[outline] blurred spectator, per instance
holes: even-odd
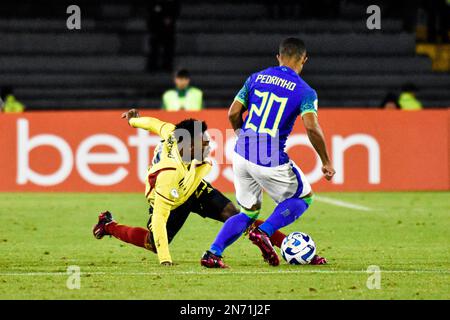
[[[150,52],[147,63],[147,70],[152,71],[159,70],[172,71],[175,45],[176,21],[179,14],[179,5],[178,0],[151,0],[149,2],[147,20],[147,26],[150,33],[150,41],[149,39]]]
[[[200,111],[203,107],[203,94],[201,90],[197,88],[190,86],[190,74],[188,70],[184,69],[180,69],[175,75],[174,79],[175,87],[174,89],[167,90],[163,95],[162,100],[163,104],[162,106],[164,110],[171,111],[187,110],[190,111]]]
[[[411,83],[407,83],[402,87],[402,91],[399,97],[398,102],[399,105],[402,110],[420,110],[424,107],[422,107],[422,103],[416,98],[416,93],[418,89],[415,85]]]
[[[3,112],[8,113],[19,113],[24,111],[25,107],[22,103],[18,101],[14,95],[13,88],[11,87],[3,87],[1,88],[0,99],[0,108]]]
[[[390,110],[400,109],[400,107],[398,104],[398,97],[395,93],[389,92],[383,100],[381,104],[381,106],[383,109]]]

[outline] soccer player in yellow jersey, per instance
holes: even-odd
[[[169,243],[181,228],[191,212],[223,222],[239,212],[232,202],[203,179],[211,169],[211,163],[207,157],[209,150],[209,139],[206,122],[190,119],[186,119],[175,125],[150,117],[140,117],[136,108],[122,114],[122,118],[127,119],[130,126],[147,130],[160,136],[162,140],[161,144],[156,148],[152,164],[149,169],[146,184],[145,194],[150,206],[150,218],[147,224],[148,230],[143,228],[126,226],[116,222],[108,210],[99,215],[99,219],[93,230],[94,235],[98,240],[107,235],[111,235],[123,241],[156,252],[162,265],[173,265],[169,249]],[[282,232],[277,232],[272,239],[275,245],[280,245],[285,236]],[[210,257],[210,264],[221,264],[216,267],[226,267],[220,257]],[[255,221],[258,226],[263,221]]]

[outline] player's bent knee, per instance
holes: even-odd
[[[255,207],[257,208],[256,210],[254,205],[251,209],[247,209],[243,207],[241,207],[241,212],[248,216],[250,218],[254,220],[257,219],[260,213],[260,204],[259,207]]]
[[[258,202],[255,204],[250,208],[245,208],[241,206],[241,208],[249,211],[256,211],[261,209],[261,203]]]
[[[302,200],[303,200],[308,204],[306,205],[311,206],[312,202],[313,204],[314,194],[311,193],[305,197],[302,198]]]

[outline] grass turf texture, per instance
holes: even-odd
[[[208,248],[222,224],[192,214],[171,245],[171,251],[176,267],[165,267],[158,265],[156,255],[113,238],[94,239],[90,230],[101,210],[109,209],[120,223],[144,227],[147,220],[147,207],[142,194],[38,194],[0,193],[0,299],[450,299],[450,246],[449,192],[405,193],[323,193],[322,196],[370,207],[373,211],[358,211],[316,201],[306,214],[283,232],[302,231],[311,235],[318,246],[318,252],[328,258],[329,266],[290,266],[283,261],[279,267],[271,267],[263,262],[259,250],[246,239],[240,239],[226,251],[225,260],[232,268],[228,270],[207,270],[200,266],[199,259],[204,250]],[[67,277],[66,270],[71,264],[81,267],[81,289],[69,290],[66,286]],[[378,265],[381,269],[381,289],[369,290],[365,284],[369,276],[366,272],[368,265]],[[266,218],[274,206],[272,201],[265,198],[261,217]]]

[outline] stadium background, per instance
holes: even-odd
[[[426,4],[445,3],[445,1],[377,1],[381,10],[381,30],[369,30],[366,25],[368,1],[335,1],[331,0],[301,1],[297,15],[292,7],[297,1],[275,2],[221,0],[210,3],[206,1],[179,1],[179,11],[172,13],[175,20],[175,50],[173,68],[186,67],[191,71],[193,83],[204,91],[206,108],[226,108],[249,74],[276,63],[275,56],[280,39],[294,35],[304,38],[310,58],[304,70],[304,78],[319,94],[320,108],[339,107],[378,108],[389,91],[399,93],[405,82],[411,82],[419,88],[418,97],[427,108],[448,108],[450,100],[449,48],[442,38],[426,40],[427,21],[439,10],[445,14],[448,6],[425,12]],[[94,109],[127,108],[130,104],[146,108],[160,108],[162,94],[171,84],[171,74],[163,71],[146,71],[149,51],[149,31],[146,18],[152,1],[116,1],[112,3],[97,1],[78,1],[81,11],[81,30],[68,30],[66,26],[68,1],[29,1],[19,0],[2,2],[0,9],[0,27],[1,35],[0,60],[0,86],[14,86],[17,97],[31,110]],[[410,25],[415,12],[416,24]]]
[[[449,160],[450,140],[450,49],[447,37],[433,35],[428,24],[449,11],[444,1],[374,1],[381,6],[381,30],[368,30],[366,9],[373,1],[300,1],[284,1],[282,5],[257,1],[180,1],[176,22],[173,70],[184,66],[192,72],[192,84],[204,90],[206,110],[194,113],[160,111],[162,93],[172,86],[172,72],[168,70],[148,71],[147,65],[150,52],[147,22],[147,1],[77,2],[81,9],[81,30],[68,30],[66,26],[68,2],[32,1],[0,2],[0,87],[11,86],[17,99],[27,107],[25,113],[0,115],[0,298],[70,298],[209,299],[210,285],[222,288],[213,298],[222,299],[293,298],[448,299],[449,268],[448,227],[450,176]],[[308,174],[319,197],[310,213],[285,232],[300,230],[312,234],[320,249],[332,263],[324,269],[280,267],[284,274],[268,270],[253,247],[242,241],[230,248],[228,262],[234,266],[226,281],[212,273],[199,271],[198,258],[220,227],[217,223],[192,216],[171,248],[179,265],[172,271],[161,270],[153,257],[144,251],[122,245],[112,239],[93,243],[90,228],[100,210],[110,208],[123,223],[143,226],[147,219],[142,180],[146,161],[151,156],[156,137],[140,136],[148,145],[140,150],[136,145],[140,133],[120,119],[121,111],[137,106],[143,114],[174,122],[188,116],[205,119],[213,129],[229,129],[225,111],[249,73],[276,64],[275,55],[280,39],[292,35],[304,38],[310,56],[302,76],[318,93],[320,118],[334,161],[340,159],[341,176],[331,184],[317,178],[317,162],[299,120],[295,128],[290,154]],[[380,105],[389,92],[399,94],[404,83],[413,83],[418,89],[417,96],[425,108],[420,111],[384,110]],[[383,269],[383,290],[368,290],[365,285],[367,265],[378,264]],[[78,264],[86,275],[78,292],[65,288],[66,267]],[[234,200],[229,163],[218,167],[214,184]],[[213,156],[228,155],[225,144],[218,144]],[[264,217],[272,211],[273,203],[264,199]],[[100,179],[116,173],[118,181]],[[266,294],[257,296],[248,288],[254,288]]]
[[[201,1],[119,1],[114,3],[81,1],[81,30],[67,30],[66,23],[68,16],[66,2],[33,1],[2,2],[0,13],[0,86],[14,87],[14,94],[26,107],[27,112],[18,116],[2,115],[0,121],[4,129],[1,139],[4,152],[0,159],[2,174],[1,191],[39,190],[43,187],[61,191],[108,190],[138,191],[143,179],[137,179],[137,151],[124,140],[132,132],[117,119],[120,111],[130,107],[139,107],[145,115],[157,115],[168,121],[180,120],[182,116],[153,112],[161,107],[161,94],[172,86],[172,71],[184,67],[191,71],[193,84],[203,90],[206,110],[193,116],[206,120],[222,131],[228,128],[225,111],[218,114],[208,110],[227,108],[237,91],[250,73],[275,64],[275,55],[279,41],[286,36],[295,35],[305,40],[309,58],[302,76],[318,92],[320,114],[331,150],[336,139],[350,141],[343,157],[343,176],[331,185],[317,181],[317,190],[449,190],[449,126],[450,84],[449,69],[450,59],[448,39],[430,29],[428,21],[443,17],[435,11],[446,1],[433,1],[434,11],[421,1],[396,2],[379,1],[381,12],[381,30],[370,30],[366,27],[368,1],[288,1],[282,4],[254,1],[219,1],[213,4]],[[98,133],[116,134],[122,136],[130,157],[115,165],[90,164],[104,174],[126,169],[129,174],[121,182],[98,184],[86,183],[77,170],[77,158],[66,179],[56,179],[59,183],[41,183],[20,179],[18,174],[30,166],[34,171],[49,175],[62,168],[64,162],[56,149],[44,144],[20,155],[18,149],[20,119],[26,119],[27,139],[44,134],[52,134],[68,141],[74,157],[79,143]],[[417,86],[417,96],[426,109],[415,115],[381,109],[383,98],[390,92],[398,95],[406,82]],[[300,125],[296,125],[297,139],[291,139],[292,155],[315,182],[316,159]],[[148,68],[154,31],[174,45],[173,60],[169,68]],[[160,4],[173,21],[174,30],[151,27],[149,12]],[[219,171],[212,174],[211,180],[225,191],[233,191],[230,176],[222,173],[230,166],[220,165]],[[365,135],[374,140],[374,148],[368,148],[367,141],[351,139]],[[101,109],[120,109],[115,113],[90,113]],[[220,140],[217,147],[220,152],[227,146]],[[75,108],[78,113],[60,113]],[[104,153],[112,148],[103,146]],[[155,144],[150,143],[149,153]]]

